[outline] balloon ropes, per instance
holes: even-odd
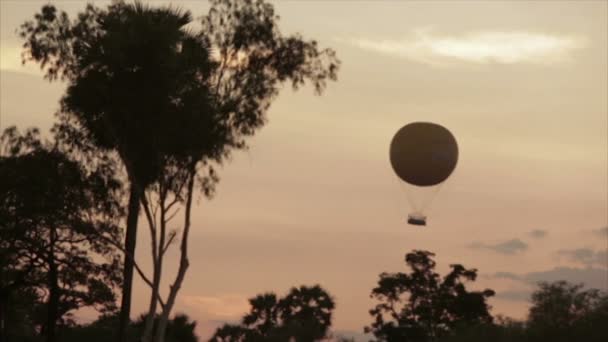
[[[426,122],[416,122],[405,125],[397,131],[390,144],[390,162],[394,171],[402,183],[412,210],[408,217],[408,224],[426,226],[426,219],[425,210],[429,207],[442,185],[455,169],[458,159],[458,146],[455,138],[450,131],[438,124]]]

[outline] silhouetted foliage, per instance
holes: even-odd
[[[0,229],[0,288],[3,300],[16,299],[11,293],[19,288],[20,295],[29,294],[32,311],[26,309],[21,319],[33,322],[35,330],[46,336],[48,341],[55,341],[56,325],[62,326],[71,324],[71,312],[85,306],[91,306],[102,312],[110,312],[116,309],[113,287],[120,284],[120,259],[110,243],[99,236],[109,236],[115,240],[119,239],[119,230],[116,224],[122,215],[117,200],[121,186],[102,168],[89,173],[78,163],[67,158],[57,145],[41,141],[36,130],[31,130],[22,136],[14,127],[5,130],[0,139]],[[36,309],[41,300],[45,300],[44,320]],[[3,322],[5,327],[15,323]],[[7,303],[2,303],[1,307],[5,308]]]
[[[458,264],[451,265],[451,272],[442,278],[434,271],[435,263],[432,259],[434,253],[416,250],[406,255],[405,262],[411,270],[410,274],[402,273],[382,273],[378,282],[378,286],[372,290],[371,297],[381,301],[369,313],[375,318],[370,327],[366,327],[364,331],[373,333],[378,341],[413,341],[418,342],[433,341],[449,333],[459,326],[469,326],[492,323],[492,319],[486,299],[494,295],[494,291],[487,289],[481,292],[465,290],[465,281],[475,281],[478,272],[474,269],[468,269]]]
[[[195,332],[197,323],[195,321],[191,321],[187,315],[183,314],[176,314],[174,318],[168,321],[165,336],[165,341],[170,342],[198,342],[198,337]],[[133,323],[133,326],[137,336],[142,336],[145,323],[146,316],[142,315],[138,320]],[[157,315],[154,320],[153,331],[155,331],[158,325],[159,318]]]
[[[329,329],[331,325],[332,312],[335,307],[334,301],[328,293],[318,285],[310,287],[304,286],[293,288],[284,298],[279,298],[273,293],[262,294],[250,299],[251,311],[243,317],[241,325],[227,324],[217,329],[210,342],[234,342],[283,341],[310,342],[320,340],[328,336]]]
[[[210,12],[202,20],[202,31],[194,32],[184,27],[191,21],[190,13],[172,8],[151,8],[137,2],[133,5],[118,0],[104,10],[89,4],[72,22],[65,12],[58,12],[53,5],[45,5],[33,20],[23,24],[20,33],[25,42],[24,61],[32,60],[40,64],[49,80],[60,78],[68,80],[68,89],[63,99],[57,128],[58,137],[72,144],[75,149],[88,152],[94,149],[117,152],[124,165],[131,185],[125,246],[126,253],[121,324],[124,329],[129,314],[133,262],[128,256],[134,254],[139,205],[145,189],[168,172],[197,172],[196,163],[212,160],[219,162],[233,149],[245,147],[244,137],[251,135],[265,123],[265,114],[283,82],[290,81],[294,89],[310,80],[318,94],[324,89],[327,80],[335,80],[339,63],[331,49],[320,50],[315,41],[305,41],[300,35],[282,36],[277,27],[278,18],[272,6],[262,1],[212,0]],[[209,194],[217,177],[201,178],[199,184]]]
[[[451,335],[441,339],[442,342],[483,342],[487,341],[500,342],[543,342],[547,341],[558,342],[580,341],[593,342],[608,341],[608,330],[604,328],[608,319],[608,295],[596,289],[590,289],[584,290],[582,286],[569,283],[563,280],[551,283],[541,282],[533,293],[527,321],[517,321],[500,317],[497,320],[496,324],[488,324],[458,327]]]
[[[608,294],[603,293],[596,289],[584,289],[582,284],[572,284],[565,281],[559,281],[551,283],[541,282],[538,289],[532,295],[532,305],[529,311],[528,328],[531,341],[570,341],[579,340],[583,335],[585,341],[608,341],[608,329],[603,328],[608,320]]]
[[[4,331],[0,326],[0,340],[4,342],[16,341],[21,342],[34,342],[43,340],[39,336],[37,330],[41,324],[45,322],[44,311],[44,304],[43,299],[36,289],[28,286],[22,283],[15,287],[6,287],[7,283],[7,276],[2,281],[1,299],[0,310],[3,310],[2,320]],[[1,273],[3,277],[12,270],[8,269]],[[5,262],[0,259],[0,262]]]
[[[88,324],[81,324],[72,326],[64,332],[62,342],[76,342],[80,341],[93,342],[100,342],[113,341],[116,335],[116,331],[119,321],[117,314],[111,314],[109,315],[102,315],[96,320]],[[136,337],[134,333],[134,329],[129,329],[129,341],[137,341]]]
[[[527,341],[527,332],[525,322],[522,322],[500,316],[495,319],[495,322],[468,326],[459,326],[449,334],[439,339],[442,342],[485,342],[489,341],[496,342],[523,342]]]
[[[68,81],[67,91],[61,101],[60,122],[56,127],[57,135],[80,150],[87,151],[96,147],[104,151],[115,151],[123,161],[131,186],[125,248],[128,255],[134,255],[139,205],[144,189],[161,175],[164,166],[173,162],[172,158],[189,157],[193,154],[214,157],[222,145],[220,129],[208,90],[207,80],[211,74],[212,64],[209,60],[209,45],[203,38],[183,29],[191,20],[190,13],[169,8],[153,8],[137,3],[133,5],[118,1],[103,10],[89,4],[74,22],[70,20],[65,12],[58,12],[53,5],[45,5],[33,22],[27,22],[22,26],[21,35],[25,39],[26,59],[37,61],[46,72],[46,78],[51,80],[62,78]],[[127,256],[125,260],[122,319],[123,329],[129,316],[133,261]]]
[[[119,317],[116,315],[103,315],[93,322],[72,327],[66,330],[63,336],[62,342],[78,342],[82,341],[91,342],[102,342],[113,341],[115,337],[115,332],[119,322]],[[165,340],[168,342],[198,342],[199,340],[195,332],[196,326],[196,322],[191,320],[187,315],[182,314],[178,314],[172,319],[168,321]],[[128,341],[140,341],[143,333],[145,320],[145,316],[141,315],[138,319],[131,323],[128,333]],[[156,317],[156,323],[159,317]]]

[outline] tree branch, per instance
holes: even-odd
[[[99,237],[103,239],[121,251],[128,258],[133,261],[133,264],[136,270],[144,282],[152,289],[154,288],[152,283],[149,279],[144,273],[139,266],[132,255],[126,251],[124,247],[120,244],[100,234]],[[160,295],[157,290],[158,299],[162,307],[165,306]]]
[[[179,208],[177,208],[174,212],[167,217],[166,221],[168,222],[172,220],[179,212]]]
[[[163,248],[162,253],[164,254],[176,236],[176,231],[175,233],[174,231],[170,233],[169,238],[166,244]]]
[[[188,239],[190,226],[191,222],[190,221],[192,201],[195,175],[196,175],[196,165],[190,165],[187,193],[187,198],[184,219],[184,229],[182,234],[180,262],[178,271],[174,283],[170,286],[170,290],[168,298],[159,321],[155,335],[154,342],[162,342],[165,335],[165,331],[170,313],[176,300],[177,294],[182,284],[187,270],[189,266],[188,255]]]
[[[151,236],[151,242],[153,262],[155,266],[158,260],[157,243],[157,233],[155,215],[154,216],[150,209],[150,203],[147,198],[145,192],[141,199],[142,206],[144,209],[144,211],[147,218]]]

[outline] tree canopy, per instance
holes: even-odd
[[[111,312],[116,310],[114,288],[120,284],[121,278],[118,272],[121,265],[119,257],[108,239],[119,240],[120,232],[117,223],[123,215],[119,204],[120,186],[104,168],[86,170],[77,162],[69,159],[57,144],[53,145],[40,139],[36,130],[31,130],[22,135],[13,127],[5,130],[0,139],[0,256],[0,289],[3,293],[2,299],[8,301],[16,295],[29,295],[31,308],[29,312],[36,330],[43,332],[50,342],[55,338],[55,325],[65,326],[72,323],[70,314],[81,307],[91,306],[102,312]],[[45,320],[36,313],[36,306],[45,313]],[[0,307],[5,308],[7,303],[1,303]]]
[[[202,29],[198,32],[186,27],[192,22],[191,13],[170,7],[151,8],[136,1],[133,5],[118,0],[105,9],[89,5],[73,20],[52,5],[45,5],[33,20],[23,24],[19,33],[25,42],[24,61],[35,61],[46,71],[45,77],[51,80],[60,78],[68,81],[68,90],[63,98],[59,118],[72,143],[90,142],[100,148],[118,151],[130,176],[144,187],[156,178],[164,164],[175,158],[216,159],[226,155],[231,149],[245,146],[244,137],[252,134],[266,122],[265,114],[283,82],[288,81],[295,89],[309,80],[317,93],[321,93],[327,81],[336,79],[339,63],[332,49],[319,49],[317,42],[304,40],[300,35],[283,36],[278,28],[278,18],[272,5],[261,1],[212,0],[210,12],[201,19]]]
[[[284,298],[278,298],[276,294],[272,293],[261,294],[249,300],[251,307],[250,312],[242,318],[241,324],[227,324],[217,329],[210,342],[236,342],[287,341],[293,340],[300,342],[318,341],[328,336],[333,311],[335,304],[331,296],[318,285],[310,287],[306,286],[294,287]]]
[[[478,272],[474,269],[467,269],[459,264],[450,265],[452,271],[443,277],[434,271],[435,263],[432,257],[436,254],[426,251],[415,250],[405,255],[405,262],[410,269],[410,273],[381,273],[377,286],[372,291],[370,296],[381,302],[369,311],[374,320],[371,326],[365,328],[365,332],[370,332],[380,341],[402,341],[423,342],[435,340],[447,334],[460,325],[472,325],[490,323],[492,319],[486,299],[494,295],[494,291],[487,289],[483,291],[468,291],[465,285],[467,281],[475,281]]]
[[[608,321],[608,294],[597,289],[585,289],[583,284],[574,284],[564,281],[559,281],[551,283],[543,282],[539,283],[537,290],[532,294],[531,305],[527,322],[531,339],[535,341],[547,340],[558,341],[568,341],[577,340],[582,336],[586,336],[585,341],[603,341],[608,339],[608,332],[604,329],[597,329]]]

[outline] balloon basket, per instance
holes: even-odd
[[[413,225],[422,226],[426,226],[426,216],[419,214],[409,214],[408,217],[408,224]]]

